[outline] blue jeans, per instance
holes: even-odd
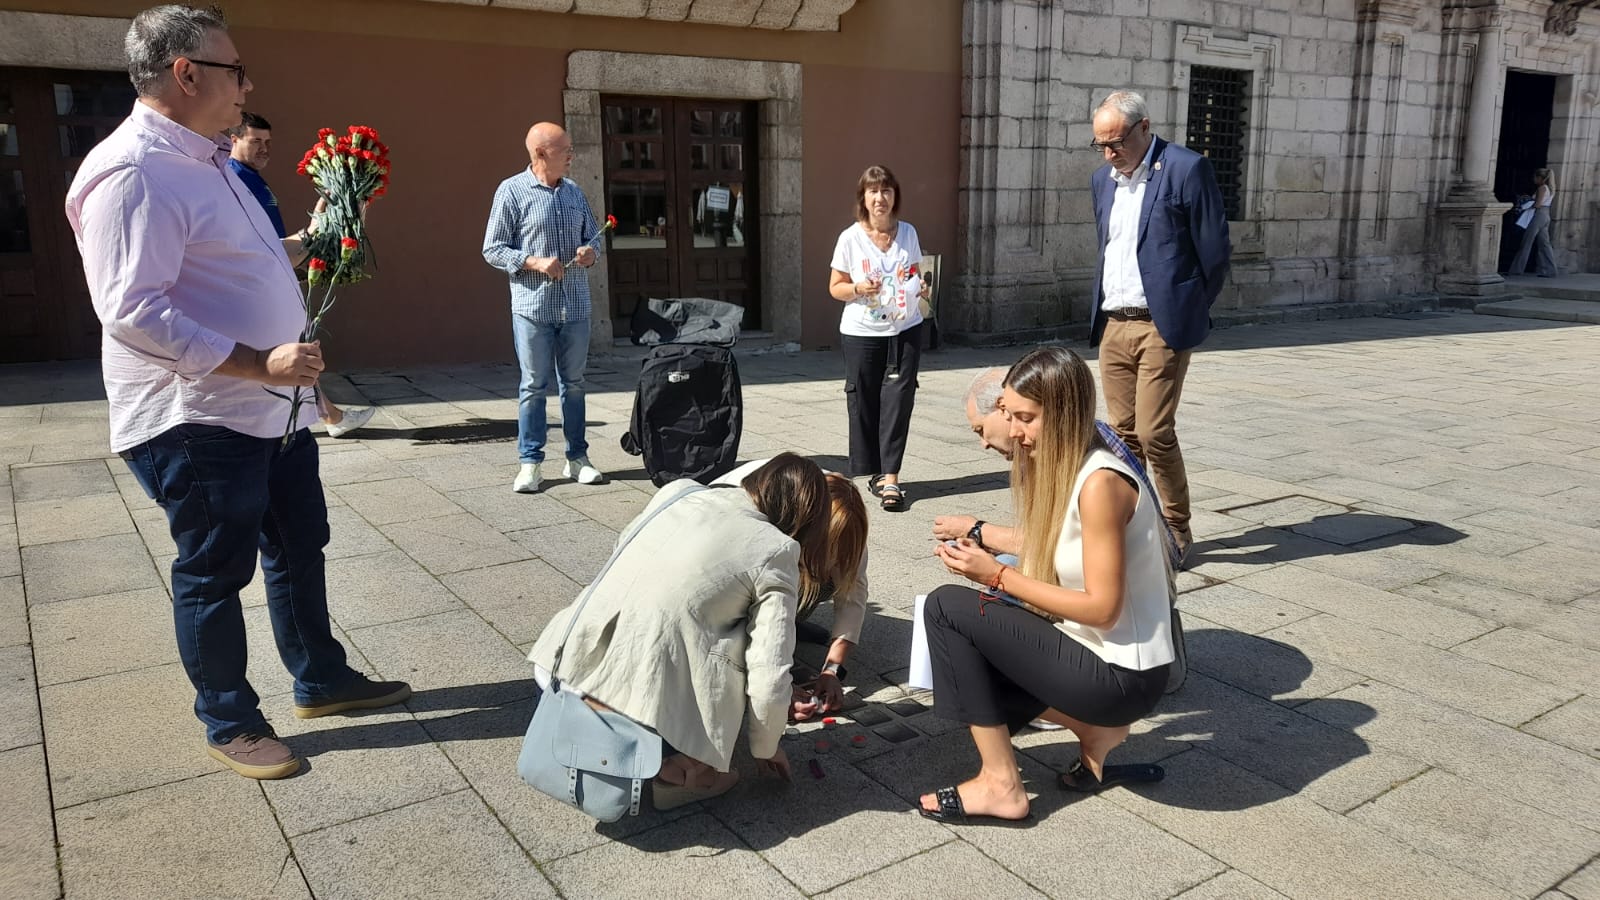
[[[121,454],[145,491],[165,511],[178,554],[171,567],[174,617],[179,654],[196,692],[195,711],[213,742],[221,743],[265,723],[257,695],[246,679],[247,645],[239,591],[252,580],[259,550],[269,613],[280,657],[293,678],[296,703],[307,703],[333,694],[358,676],[346,663],[345,649],[332,634],[327,606],[323,550],[330,537],[325,501],[318,473],[318,449],[308,431],[301,430],[286,449],[279,438],[254,438],[219,426],[183,424]]]
[[[558,390],[567,459],[588,455],[588,444],[585,436],[586,396],[584,377],[590,333],[589,319],[557,323],[536,323],[529,317],[513,314],[515,346],[521,372],[519,391],[518,454],[521,463],[536,463],[544,461],[547,432],[546,403],[553,376]]]

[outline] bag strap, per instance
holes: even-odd
[[[705,486],[695,485],[663,503],[640,520],[636,526],[621,538],[612,554],[596,576],[584,590],[574,607],[564,634],[556,649],[550,671],[551,687],[559,691],[559,667],[566,643],[574,629],[579,616],[594,590],[631,540],[657,515],[677,501],[688,495],[707,490]]]

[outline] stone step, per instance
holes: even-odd
[[[1600,302],[1593,301],[1543,297],[1531,297],[1522,299],[1497,301],[1477,304],[1474,311],[1480,314],[1592,324],[1600,324]]]
[[[1508,276],[1506,280],[1508,293],[1524,298],[1542,298],[1600,303],[1600,274],[1579,273],[1547,278],[1532,276]]]

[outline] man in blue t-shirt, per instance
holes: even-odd
[[[315,228],[315,224],[292,235],[287,235],[277,200],[261,173],[271,159],[271,126],[263,116],[246,111],[241,113],[241,125],[227,131],[233,144],[228,165],[260,203],[269,217],[291,261],[297,264],[305,258],[304,242]],[[347,412],[340,409],[319,389],[317,393],[317,405],[330,437],[342,437],[366,425],[375,413],[373,408],[354,409]]]

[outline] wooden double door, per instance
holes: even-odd
[[[722,300],[744,306],[744,328],[760,328],[757,154],[757,108],[754,102],[622,96],[602,97],[606,209],[619,221],[608,250],[611,314],[618,334],[627,334],[630,316],[649,299],[698,297]]]
[[[68,188],[85,155],[128,116],[136,95],[125,72],[91,72],[0,67],[0,363],[89,358],[99,354],[100,326],[90,300],[76,244],[62,208]]]

